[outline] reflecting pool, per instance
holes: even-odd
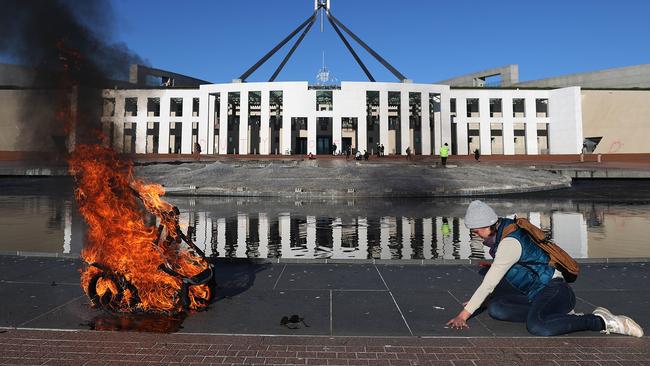
[[[181,225],[208,255],[218,257],[261,258],[401,259],[445,259],[490,258],[480,240],[470,234],[463,221],[464,212],[471,198],[384,199],[348,199],[326,200],[226,197],[165,197],[169,202],[179,207],[181,214]],[[541,193],[480,198],[493,206],[499,215],[525,217],[551,234],[555,241],[576,258],[619,258],[650,257],[650,241],[644,229],[650,227],[650,184],[646,181],[618,181],[576,181],[571,189]],[[0,222],[1,233],[0,253],[30,252],[75,255],[80,253],[84,237],[84,224],[74,205],[71,180],[64,178],[0,178],[0,208],[4,214]]]

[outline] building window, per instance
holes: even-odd
[[[160,98],[147,98],[147,116],[152,117],[159,117],[160,115]]]
[[[544,123],[537,123],[537,134],[538,150],[538,154],[549,154],[548,133],[548,124]]]
[[[357,122],[357,118],[353,117],[351,118],[347,117],[343,117],[341,120],[342,128],[344,130],[355,130],[356,128]]]
[[[146,141],[146,153],[158,153],[159,141],[159,122],[147,122]]]
[[[421,119],[422,97],[421,93],[415,92],[409,92],[409,116],[410,128],[418,130],[421,128]]]
[[[491,154],[495,155],[499,155],[503,154],[503,127],[502,123],[490,123],[491,148]]]
[[[316,93],[316,111],[333,111],[333,91],[329,91],[318,90]]]
[[[200,103],[200,99],[198,98],[193,98],[192,101],[193,101],[192,112],[192,116],[194,117],[198,117],[199,115]]]
[[[171,98],[170,101],[170,116],[175,117],[182,117],[183,112],[183,98]]]
[[[502,116],[502,99],[499,98],[489,99],[490,113],[490,117],[495,118],[501,118]]]
[[[133,97],[135,98],[125,98],[125,116],[137,116],[137,111],[138,107],[137,98]]]
[[[518,118],[524,118],[525,116],[525,99],[521,98],[515,98],[517,99],[513,99],[513,117]]]
[[[104,98],[103,103],[103,111],[102,116],[107,117],[111,117],[115,116],[115,98]]]
[[[192,122],[192,129],[191,142],[192,150],[194,151],[196,145],[194,144],[198,143],[199,127],[199,123],[197,122]]]
[[[450,98],[450,110],[451,114],[455,116],[456,114],[456,98]]]
[[[526,132],[524,123],[514,123],[513,126],[514,131],[514,135],[515,155],[524,155],[527,153],[526,148]]]
[[[259,126],[261,122],[261,95],[262,95],[261,91],[250,91],[248,95],[248,111],[249,125],[254,126]]]
[[[174,153],[178,154],[181,153],[182,133],[182,122],[170,122],[169,127],[170,132],[169,137],[169,153]]]
[[[467,112],[467,117],[480,117],[479,112],[479,99],[477,98],[470,98],[466,100]]]
[[[132,154],[136,152],[136,123],[126,122],[124,123],[123,140],[123,152],[125,153]]]
[[[536,99],[536,117],[539,117],[544,118],[549,117],[548,110],[548,99]]]

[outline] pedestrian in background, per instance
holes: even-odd
[[[445,144],[440,148],[439,154],[440,153],[442,167],[446,167],[447,160],[449,153],[449,147],[447,143],[443,143]]]

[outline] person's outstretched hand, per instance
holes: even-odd
[[[469,328],[466,321],[471,315],[472,314],[463,309],[458,315],[447,322],[446,325],[449,326],[454,329],[458,329]]]

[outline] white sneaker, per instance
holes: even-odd
[[[608,309],[601,307],[597,307],[593,312],[593,314],[603,319],[606,329],[601,331],[607,334],[614,333],[633,336],[636,337],[642,337],[644,333],[643,329],[632,319],[623,315],[613,315]]]

